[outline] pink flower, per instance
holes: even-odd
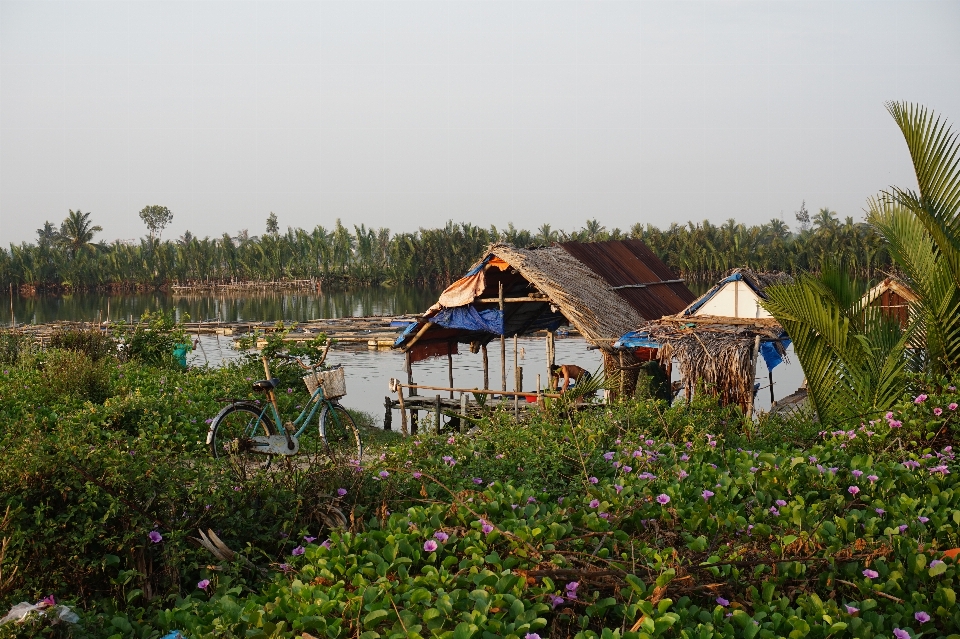
[[[305,550],[306,549],[302,546],[296,546],[290,553],[294,556],[299,556],[304,554]]]
[[[388,477],[389,477],[389,472],[385,470],[379,472],[379,477],[384,478],[384,479]]]
[[[855,495],[860,492],[860,490],[858,486],[853,485],[848,488],[848,492],[852,495]]]
[[[910,635],[908,631],[898,628],[894,628],[893,632],[895,639],[910,639]]]
[[[853,607],[855,606],[846,605],[845,608],[846,608],[846,612],[851,615],[855,615],[859,612],[859,608]]]
[[[338,496],[342,497],[346,495],[348,491],[344,488],[339,488],[337,491]]]
[[[198,589],[205,590],[210,586],[210,582],[208,579],[204,579],[200,581],[197,584]]]
[[[862,573],[866,578],[870,579],[874,579],[878,577],[879,573],[873,570],[869,569],[866,569],[862,571]]]
[[[955,403],[951,403],[948,405],[948,409],[952,411],[956,411],[958,407],[958,404],[954,402]]]
[[[942,408],[938,407],[937,407],[933,409],[933,412],[935,416],[939,416],[942,415],[943,411]]]
[[[412,475],[415,479],[419,479],[422,477],[422,473],[416,471],[412,473]]]
[[[330,539],[326,540],[319,545],[327,549],[330,549],[332,544]]]
[[[878,476],[874,475],[869,475],[867,478],[871,483],[872,484],[876,482],[879,478]]]
[[[455,442],[455,438],[454,436],[450,436],[447,441],[448,444],[454,444]]]
[[[661,494],[657,496],[656,500],[659,504],[664,505],[665,505],[670,502],[670,497],[665,494]]]
[[[914,403],[916,404],[920,404],[927,400],[927,398],[928,398],[926,394],[920,394],[915,398]]]
[[[596,499],[592,499],[589,503],[590,508],[597,508],[600,504],[600,502]]]
[[[597,484],[599,481],[597,477],[590,477],[588,481],[592,484]]]
[[[431,539],[424,543],[423,547],[426,552],[433,552],[437,550],[438,546],[437,542]]]
[[[709,490],[703,490],[701,494],[703,499],[706,501],[708,500],[715,495],[715,493]]]
[[[620,485],[614,485],[615,491],[616,489],[617,494],[620,494],[622,491],[624,487]]]
[[[449,538],[448,534],[441,531],[438,531],[434,533],[433,537],[438,540],[442,543],[445,543]]]
[[[162,535],[158,532],[154,530],[148,534],[148,539],[154,544],[158,543],[162,541]]]
[[[915,619],[921,624],[929,622],[931,618],[927,612],[923,611],[919,611],[914,614]]]
[[[482,532],[485,534],[489,534],[495,529],[492,525],[488,523],[484,523],[481,527]]]
[[[863,473],[863,471],[856,469],[852,471],[852,475],[857,478],[859,478]]]
[[[718,596],[716,599],[716,603],[717,603],[721,606],[725,607],[729,605],[730,602],[724,598]]]
[[[317,537],[311,536],[304,536],[304,541],[308,543],[311,543],[316,540]]]
[[[785,500],[779,499],[775,501],[776,505],[781,507],[787,505],[787,503]]]

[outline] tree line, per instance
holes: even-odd
[[[841,260],[857,277],[870,277],[891,265],[881,234],[873,226],[847,218],[843,221],[826,208],[811,216],[803,204],[795,215],[797,230],[776,218],[765,224],[747,226],[732,219],[719,226],[710,222],[673,224],[664,229],[637,223],[628,230],[608,229],[592,218],[578,230],[563,231],[544,224],[534,231],[515,228],[511,222],[506,228],[449,222],[443,227],[394,234],[387,228],[346,227],[338,218],[332,227],[290,228],[281,233],[275,214],[270,213],[264,234],[255,237],[246,230],[217,237],[197,237],[186,231],[180,238],[161,240],[163,229],[174,217],[166,207],[148,206],[140,214],[150,233],[136,242],[94,242],[102,228],[92,222],[91,213],[71,210],[59,228],[47,221],[37,232],[37,240],[0,249],[0,284],[39,291],[107,289],[118,290],[155,289],[170,285],[311,279],[334,286],[405,285],[442,286],[462,275],[492,242],[506,242],[519,246],[549,245],[559,241],[595,241],[640,238],[680,276],[690,281],[710,282],[734,267],[749,267],[759,271],[818,272],[828,259]]]

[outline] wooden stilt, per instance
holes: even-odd
[[[442,424],[441,401],[441,397],[438,393],[435,397],[435,408],[436,430],[438,434],[441,432]]]
[[[746,414],[748,419],[752,419],[754,411],[754,393],[753,389],[756,377],[756,365],[759,352],[760,336],[756,335],[752,355],[752,360],[751,375],[749,379],[749,388],[747,401]]]
[[[408,350],[405,354],[405,360],[408,384],[413,384],[412,365],[412,359]],[[418,425],[418,410],[411,408],[410,413],[410,430],[411,434],[416,434]],[[410,388],[408,391],[408,396],[415,396],[418,394],[416,389]]]
[[[774,385],[773,378],[772,369],[769,369],[768,372],[769,387],[771,406],[775,402]]]
[[[391,400],[389,396],[385,396],[385,400],[384,405],[385,409],[384,420],[384,430],[388,431],[392,430],[392,404]]]
[[[502,388],[503,392],[507,390],[506,383],[506,363],[505,365],[506,353],[505,339],[506,325],[505,308],[503,284],[502,281],[499,285],[499,306],[503,323],[502,333],[500,338],[501,352],[501,366]]]
[[[449,386],[452,388],[454,385],[453,367],[452,352],[453,342],[449,345],[447,357],[448,363],[448,376]],[[452,390],[450,392],[450,399],[454,399],[454,394]]]
[[[487,347],[485,343],[481,348],[482,355],[483,373],[483,390],[489,390],[489,377],[488,354]]]

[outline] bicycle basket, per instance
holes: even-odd
[[[344,368],[340,367],[327,371],[317,372],[315,377],[313,373],[303,376],[302,379],[311,395],[317,388],[319,379],[319,385],[323,387],[325,399],[332,399],[341,397],[347,395],[345,380]]]

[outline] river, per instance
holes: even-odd
[[[120,295],[89,293],[60,296],[13,297],[13,314],[17,323],[43,323],[61,320],[129,319],[139,317],[144,311],[173,310],[179,319],[237,321],[277,321],[294,322],[325,318],[421,313],[436,301],[440,291],[423,288],[370,287],[353,291],[338,291],[318,294],[306,291],[268,292],[217,295],[208,293],[170,295],[159,293]],[[384,415],[384,397],[389,395],[388,384],[390,377],[406,379],[403,355],[395,350],[350,348],[331,351],[329,359],[332,364],[344,364],[348,393],[341,401],[346,407],[370,413],[380,425]],[[546,353],[543,339],[525,338],[518,341],[518,365],[524,368],[524,388],[535,388],[537,374],[546,379]],[[188,356],[189,365],[218,365],[239,356],[231,338],[203,334],[200,347]],[[575,363],[591,371],[601,368],[601,356],[579,337],[558,338],[556,342],[557,363]],[[480,354],[473,354],[464,346],[454,358],[454,385],[468,388],[482,387],[482,362]],[[414,382],[425,385],[448,386],[447,359],[443,357],[417,362],[413,368]],[[795,391],[804,377],[793,356],[792,347],[787,351],[793,363],[775,369],[776,396],[781,398]],[[490,385],[497,389],[500,377],[500,350],[494,342],[489,349]],[[513,350],[511,339],[507,354],[508,390],[513,388]],[[757,409],[769,409],[769,388],[762,388],[757,397]],[[766,371],[761,362],[758,372],[762,386],[767,386]],[[400,420],[394,415],[395,428]]]

